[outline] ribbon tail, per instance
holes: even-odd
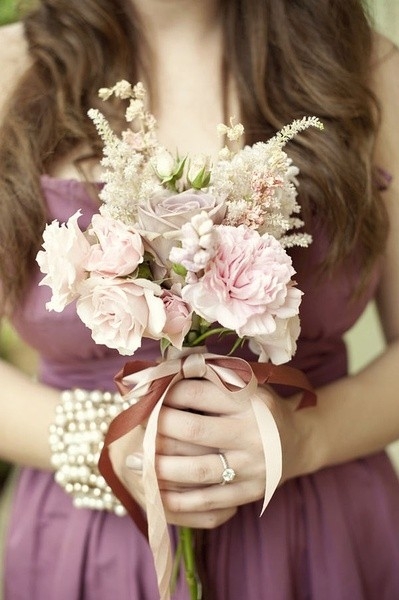
[[[148,525],[148,537],[153,556],[159,591],[161,600],[170,600],[170,584],[173,566],[173,562],[171,546],[165,513],[159,488],[155,467],[155,460],[156,440],[159,414],[165,397],[164,393],[154,408],[148,420],[146,431],[143,442],[143,452],[144,456],[143,467],[143,481],[146,503],[146,509]]]
[[[251,399],[252,408],[257,422],[262,443],[265,461],[266,478],[264,500],[260,516],[262,516],[276,489],[281,478],[282,472],[282,450],[279,432],[276,423],[270,410],[266,404],[255,394]]]

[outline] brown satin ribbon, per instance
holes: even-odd
[[[148,419],[159,398],[166,389],[174,376],[170,376],[152,382],[145,396],[138,402],[116,416],[110,425],[104,441],[104,445],[100,457],[98,466],[101,473],[115,495],[125,507],[130,516],[144,536],[148,538],[148,526],[143,511],[129,493],[115,473],[109,455],[109,446],[114,442]],[[248,362],[259,384],[278,384],[301,390],[302,394],[298,409],[315,405],[317,400],[315,392],[305,374],[298,369],[285,365],[275,365],[268,363]],[[115,381],[121,395],[125,395],[131,390],[123,384],[124,377],[156,365],[157,363],[141,361],[132,361],[125,364],[123,368],[115,377]]]

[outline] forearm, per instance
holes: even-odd
[[[298,411],[294,415],[297,430],[302,431],[306,458],[302,467],[306,472],[312,472],[324,467],[345,462],[380,450],[399,437],[399,341],[390,345],[384,354],[355,376],[349,376],[317,390],[318,396],[317,406]]]
[[[59,397],[59,392],[34,381],[6,363],[0,361],[0,379],[1,383],[0,404],[0,457],[14,463],[45,469],[51,469],[49,441],[49,425],[54,421],[55,407]]]

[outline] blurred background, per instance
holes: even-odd
[[[346,336],[351,372],[357,372],[384,349],[383,337],[374,304],[371,304],[357,324]],[[19,366],[27,373],[34,375],[36,366],[36,358],[34,353],[21,342],[8,324],[4,323],[0,329],[0,353],[2,357]],[[368,0],[368,5],[376,28],[393,40],[399,45],[399,0]],[[10,23],[18,18],[17,6],[23,10],[33,0],[0,0],[0,24]],[[388,448],[399,471],[399,441]],[[0,476],[6,472],[7,466],[0,462]]]

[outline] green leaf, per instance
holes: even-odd
[[[173,263],[172,268],[175,273],[180,276],[185,277],[187,274],[187,269],[182,265],[178,263]]]
[[[160,349],[162,358],[164,358],[166,350],[171,344],[171,343],[168,339],[164,338],[162,338],[160,342]]]
[[[187,158],[187,156],[186,155],[183,159],[179,159],[179,161],[176,169],[174,172],[174,180],[177,180],[181,178],[183,174],[184,168]]]
[[[210,180],[211,175],[209,169],[208,169],[204,166],[193,180],[189,180],[190,185],[196,190],[200,190],[206,187],[208,187]]]
[[[138,267],[136,271],[136,278],[139,278],[148,280],[152,281],[153,277],[152,272],[148,264],[149,263],[143,262]]]

